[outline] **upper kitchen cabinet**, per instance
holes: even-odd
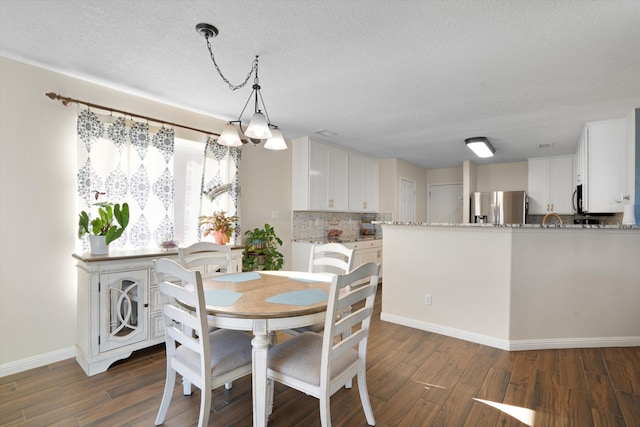
[[[293,139],[292,148],[292,210],[299,210],[370,212],[378,212],[378,160],[356,153],[347,151],[327,143],[306,137]]]
[[[557,156],[559,157],[539,158],[528,159],[528,180],[529,214],[542,215],[552,212],[560,214],[573,214],[573,193],[574,189],[573,172],[573,156]]]
[[[293,160],[292,171],[292,210],[348,211],[348,153],[331,145],[305,137],[293,139],[292,156]]]
[[[584,212],[597,213],[614,213],[623,211],[622,195],[625,191],[625,151],[626,123],[624,119],[587,123],[584,129],[578,146],[577,155],[578,175],[577,173],[578,184],[582,184],[583,200],[582,207]]]
[[[350,211],[363,212],[378,212],[378,160],[353,153],[349,153],[349,192],[348,197],[349,203],[348,207]]]

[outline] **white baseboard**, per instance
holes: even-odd
[[[70,347],[58,350],[53,352],[42,354],[24,359],[0,365],[0,377],[2,377],[20,372],[54,363],[71,358],[75,358],[76,352],[75,347]]]
[[[561,338],[545,339],[519,340],[506,340],[463,330],[389,314],[383,312],[381,315],[381,320],[456,338],[509,351],[553,349],[570,348],[613,347],[631,347],[640,346],[640,336],[616,337]]]

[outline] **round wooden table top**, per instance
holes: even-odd
[[[291,271],[256,271],[203,278],[203,287],[205,292],[212,290],[221,290],[234,292],[242,295],[232,304],[219,306],[207,302],[207,309],[208,313],[216,316],[250,318],[255,319],[300,316],[326,311],[327,305],[327,299],[317,302],[320,290],[327,296],[331,285],[331,276],[323,274]],[[281,300],[284,296],[289,303],[270,302],[266,300],[274,297]],[[287,295],[297,295],[302,298],[286,298]],[[301,305],[294,304],[295,300],[300,301]],[[305,292],[298,291],[308,291],[305,299]]]

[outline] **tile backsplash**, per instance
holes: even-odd
[[[326,236],[329,230],[337,229],[342,231],[342,236],[355,236],[360,235],[361,228],[370,228],[372,233],[378,236],[382,236],[382,230],[380,225],[369,224],[369,221],[390,221],[392,216],[390,213],[363,213],[341,212],[307,211],[293,211],[293,224],[292,237],[294,240],[309,239]]]

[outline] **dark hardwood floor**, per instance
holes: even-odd
[[[379,319],[380,307],[379,294],[369,342],[367,375],[370,395],[378,426],[546,426],[605,427],[640,426],[640,348],[598,348],[510,352],[384,322]],[[165,373],[165,358],[163,345],[135,353],[131,358],[113,365],[106,373],[87,377],[73,359],[9,376],[0,379],[0,426],[152,426],[160,403]],[[214,391],[210,426],[250,426],[252,421],[250,376],[235,382],[232,390],[218,389]],[[318,400],[277,384],[270,426],[320,426]],[[341,389],[331,400],[333,426],[366,426],[355,383],[352,390]],[[175,427],[197,425],[200,392],[196,388],[192,396],[183,396],[178,384],[164,426]],[[522,422],[509,414],[511,409],[520,410]],[[502,412],[494,406],[505,404]]]

